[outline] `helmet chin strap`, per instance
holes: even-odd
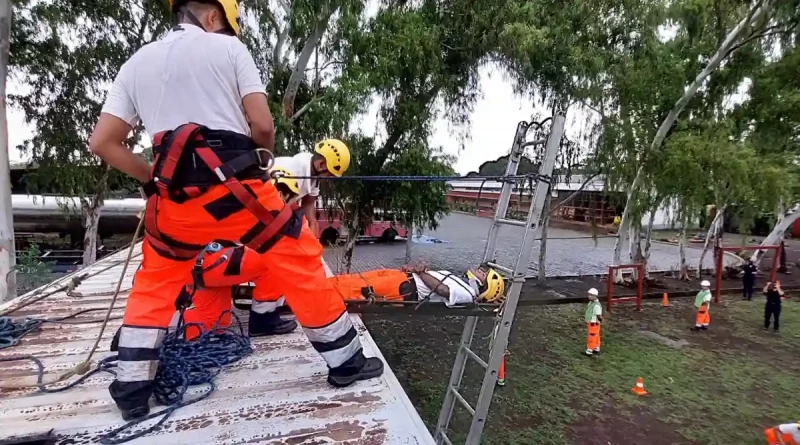
[[[180,9],[182,14],[186,16],[191,23],[209,33],[201,23],[195,14],[186,6],[185,6]],[[227,35],[233,35],[232,31],[228,30],[227,28],[223,28],[213,32],[213,33],[217,33]]]

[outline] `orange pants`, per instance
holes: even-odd
[[[800,445],[796,440],[795,442],[793,435],[789,434],[782,433],[776,428],[770,428],[765,430],[765,437],[767,441],[768,445]]]
[[[710,321],[709,308],[708,304],[704,303],[698,310],[696,317],[696,327],[708,327]]]
[[[260,255],[252,249],[242,246],[221,249],[217,252],[202,254],[202,281],[195,291],[193,298],[193,306],[184,312],[184,321],[203,324],[207,330],[213,328],[223,311],[231,309],[232,299],[232,287],[249,282],[255,283],[251,311],[261,314],[275,311],[284,301],[281,287],[277,285],[264,267]],[[225,326],[229,323],[230,316],[219,323]],[[194,336],[197,332],[189,330],[187,336]]]
[[[601,327],[600,323],[587,323],[588,330],[587,341],[587,351],[599,351],[601,344]]]
[[[411,274],[395,269],[384,269],[360,273],[330,277],[329,280],[335,290],[343,300],[353,300],[365,298],[365,293],[369,292],[379,299],[392,300],[418,301],[416,284]]]
[[[326,277],[321,259],[322,247],[305,223],[279,240],[264,254],[255,253],[249,265],[271,275],[270,287],[284,295],[313,346],[323,357],[331,368],[346,372],[355,366],[359,369],[364,360],[358,336],[346,313],[344,304]],[[194,261],[176,261],[161,256],[145,241],[141,268],[136,272],[133,288],[128,299],[119,339],[119,360],[116,380],[110,386],[111,394],[121,409],[128,410],[146,405],[153,389],[153,382],[158,366],[158,352],[167,329],[176,311],[176,298],[186,294],[185,286],[191,277]],[[223,185],[212,186],[205,194],[180,204],[159,198],[157,220],[159,231],[178,242],[201,246],[217,240],[246,243],[263,225],[232,196]],[[273,184],[256,179],[244,181],[262,205],[272,211],[278,211],[284,204]],[[225,299],[199,296],[194,303],[199,312],[216,312],[223,307],[229,307],[231,297],[229,293]]]

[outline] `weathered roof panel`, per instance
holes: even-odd
[[[216,380],[217,390],[207,399],[176,411],[160,430],[129,444],[234,444],[257,443],[280,444],[433,444],[432,438],[389,367],[382,378],[360,382],[348,388],[335,389],[326,383],[327,366],[311,346],[300,329],[291,335],[253,339],[254,353],[224,370]],[[101,372],[74,388],[61,393],[45,394],[34,389],[0,390],[0,440],[54,430],[58,444],[95,444],[100,436],[123,423],[107,389],[112,376]],[[81,361],[91,348],[100,328],[100,322],[87,324],[45,324],[40,331],[30,333],[17,346],[0,351],[0,357],[33,355],[41,359],[49,377],[68,370]],[[59,317],[90,308],[107,308],[121,271],[126,252],[119,252],[81,272],[95,273],[116,263],[113,267],[83,281],[71,296],[62,291],[11,315],[50,318]],[[0,363],[0,380],[5,384],[35,382],[35,367],[30,361]],[[112,316],[121,317],[133,273],[139,265],[139,258],[133,258]],[[384,358],[359,318],[352,315],[367,354]],[[119,319],[110,322],[94,360],[107,356],[111,339],[120,323]],[[79,316],[78,320],[102,320],[105,311],[96,311]],[[188,398],[202,393],[205,388],[191,388]],[[12,305],[0,305],[0,312]]]

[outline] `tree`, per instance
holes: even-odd
[[[9,0],[0,0],[0,208],[2,215],[0,215],[0,303],[14,298],[16,293],[15,250],[14,242],[13,221],[11,209],[11,188],[8,139],[8,129],[6,115],[6,87],[11,31],[11,20],[12,8]]]
[[[33,193],[50,192],[79,198],[85,233],[83,237],[84,265],[90,265],[96,258],[98,224],[103,201],[112,189],[136,187],[133,182],[95,157],[86,149],[87,141],[101,109],[107,85],[112,82],[121,65],[139,48],[168,29],[170,19],[165,3],[155,0],[140,0],[127,4],[105,0],[88,4],[58,0],[49,2],[20,2],[15,4],[15,14],[18,18],[12,40],[14,48],[11,60],[12,74],[26,79],[27,91],[10,97],[13,105],[24,111],[26,120],[34,125],[34,135],[20,147],[39,168],[25,178],[26,188]],[[128,141],[131,148],[137,143],[140,130],[136,130]]]

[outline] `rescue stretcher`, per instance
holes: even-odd
[[[427,300],[417,301],[400,301],[394,300],[390,301],[382,300],[380,296],[367,299],[345,300],[348,312],[354,313],[379,314],[393,314],[404,313],[418,315],[438,316],[445,315],[465,316],[494,317],[498,314],[502,304],[492,303],[475,303],[448,307],[444,302],[436,302]],[[232,287],[232,296],[234,307],[241,310],[249,311],[251,305],[254,286],[254,283],[245,283],[240,285]],[[282,306],[277,310],[282,313],[292,313],[288,306]]]

